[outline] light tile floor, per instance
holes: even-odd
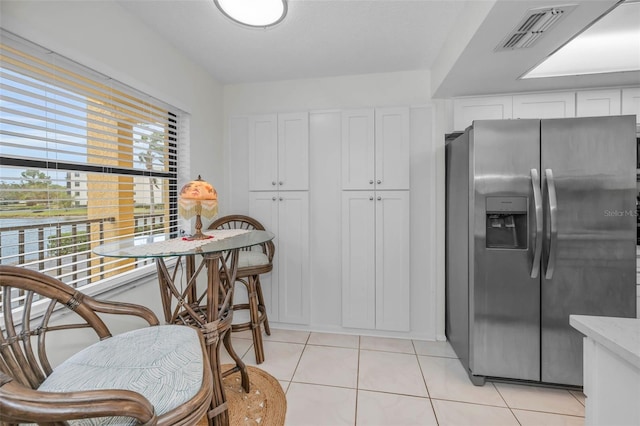
[[[258,366],[279,380],[287,396],[286,426],[332,426],[347,425],[370,426],[431,425],[492,426],[505,425],[536,426],[555,425],[576,426],[584,424],[584,395],[580,392],[525,385],[487,382],[483,387],[473,386],[448,343],[307,332],[272,329],[271,336],[264,336],[265,362]],[[233,347],[248,365],[256,365],[250,332],[233,334]],[[222,363],[231,362],[231,358],[222,350]]]

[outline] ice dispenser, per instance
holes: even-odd
[[[486,197],[486,248],[512,249],[527,249],[527,197]]]

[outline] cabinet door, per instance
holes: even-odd
[[[622,89],[622,115],[636,115],[636,123],[640,126],[640,88],[629,88],[625,89]]]
[[[278,179],[277,172],[278,146],[277,119],[275,114],[251,116],[249,119],[249,189],[255,191],[276,190]]]
[[[277,186],[279,190],[307,190],[309,185],[309,124],[308,113],[291,113],[278,115],[278,175]]]
[[[575,92],[560,92],[558,93],[548,93],[521,95],[517,95],[513,96],[513,118],[533,118],[537,119],[552,118],[562,118],[575,117]]]
[[[293,192],[280,192],[278,198],[278,224],[279,244],[277,250],[279,250],[278,261],[279,321],[288,323],[301,324],[308,324],[310,316],[309,307],[310,286],[309,269],[309,201],[307,192],[297,191]]]
[[[619,89],[615,90],[603,90],[581,91],[577,92],[576,99],[576,115],[579,117],[606,116],[615,115],[620,115],[621,107],[621,93]]]
[[[375,266],[376,274],[376,328],[381,330],[400,331],[410,331],[410,270],[409,191],[377,191],[375,204],[376,216]]]
[[[454,130],[463,131],[475,120],[504,119],[508,119],[512,118],[512,96],[502,96],[498,97],[466,98],[453,100],[454,110]]]
[[[348,190],[354,190],[358,189],[365,190],[374,188],[375,171],[374,138],[375,127],[374,124],[374,113],[373,109],[365,109],[363,110],[343,111],[342,117],[342,188]]]
[[[273,261],[273,268],[271,272],[260,276],[267,314],[269,319],[275,322],[279,320],[278,315],[279,311],[278,306],[278,281],[277,277],[279,272],[278,260],[280,256],[281,241],[278,228],[278,192],[249,192],[249,215],[259,221],[265,228],[265,229],[274,233],[275,237],[273,241],[275,246],[275,255]]]
[[[389,108],[376,109],[375,114],[375,189],[409,189],[410,175],[409,161],[410,157],[410,129],[409,108],[403,107]]]
[[[373,191],[343,191],[342,196],[342,323],[344,327],[375,329],[375,216],[375,200]]]

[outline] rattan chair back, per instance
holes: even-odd
[[[47,350],[47,341],[60,340],[69,330],[80,329],[93,330],[96,342],[111,337],[112,333],[99,314],[122,314],[140,317],[152,326],[160,325],[156,315],[146,307],[127,303],[97,300],[50,276],[20,267],[0,265],[0,366],[0,425],[12,425],[27,422],[51,425],[67,425],[66,420],[81,418],[116,416],[125,413],[146,425],[195,424],[194,416],[203,416],[212,400],[211,369],[205,368],[202,387],[196,396],[183,407],[173,411],[164,418],[157,416],[152,405],[140,394],[127,390],[98,390],[61,393],[37,391],[38,387],[51,375],[54,369]],[[200,335],[203,359],[208,365],[208,357]],[[61,315],[69,310],[77,315]]]
[[[256,361],[259,365],[265,359],[261,330],[262,325],[267,335],[271,335],[266,309],[265,302],[259,275],[269,273],[273,268],[273,260],[275,252],[275,245],[271,240],[259,245],[242,249],[246,251],[255,250],[261,250],[268,260],[267,264],[261,261],[257,264],[240,265],[237,270],[236,281],[241,282],[246,288],[248,296],[248,303],[235,303],[233,307],[234,311],[241,310],[249,310],[250,321],[242,323],[233,323],[232,332],[251,330],[253,338]],[[208,229],[230,229],[265,230],[264,226],[257,220],[251,217],[243,215],[228,215],[218,219],[211,224]]]

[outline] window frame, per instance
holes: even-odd
[[[181,130],[188,119],[184,112],[150,96],[50,51],[0,29],[2,43],[18,49],[22,46],[26,46],[30,56],[33,50],[38,50],[64,64],[71,64],[73,73],[80,73],[88,78],[99,77],[113,82],[117,89],[133,96],[139,96],[146,100],[151,100],[166,109],[167,118],[164,136],[167,161],[163,162],[168,170],[164,171],[142,168],[138,169],[122,167],[104,166],[96,164],[80,164],[76,162],[29,158],[4,154],[0,150],[0,166],[29,170],[66,172],[67,176],[94,173],[122,176],[166,179],[168,206],[163,209],[169,220],[165,228],[171,236],[178,236],[179,222],[177,197],[179,176],[178,164],[181,153],[179,139],[183,139]],[[91,279],[89,283],[76,287],[87,294],[96,295],[143,278],[155,272],[154,263],[147,260],[132,260],[131,264],[135,265],[134,269],[118,273],[109,277],[102,275],[95,280]],[[67,194],[74,194],[70,183],[74,180],[67,180]],[[90,126],[85,126],[86,140],[89,139]],[[32,261],[19,264],[20,266],[37,264],[39,262]],[[133,227],[130,237],[138,235]],[[90,251],[89,258],[99,257]],[[135,146],[135,139],[131,138],[131,148]],[[92,267],[85,267],[84,270],[91,271]],[[0,148],[4,145],[0,139]]]

